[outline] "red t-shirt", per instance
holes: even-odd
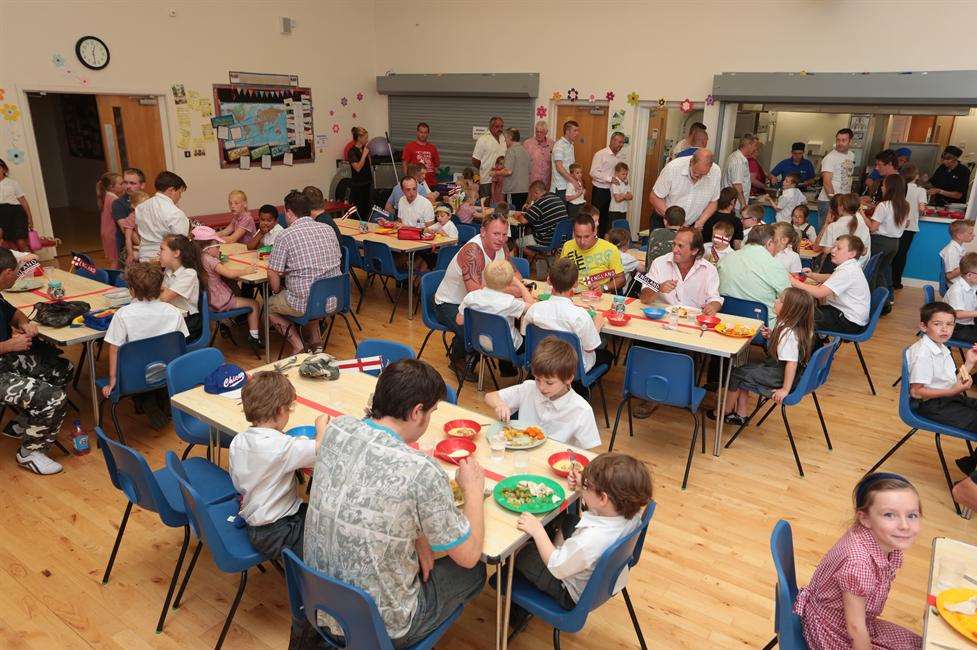
[[[405,145],[402,154],[402,158],[405,163],[410,164],[414,163],[423,165],[426,169],[425,180],[429,187],[433,189],[436,182],[436,173],[440,163],[440,157],[437,147],[429,142],[422,144],[415,140]]]

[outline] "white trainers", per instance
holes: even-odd
[[[16,456],[18,464],[25,468],[42,475],[51,475],[61,472],[63,469],[62,465],[51,459],[44,453],[40,451],[33,451],[24,456],[19,449]]]

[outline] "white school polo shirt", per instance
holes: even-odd
[[[164,270],[163,287],[174,291],[178,297],[171,304],[191,315],[198,313],[199,292],[200,282],[195,270],[180,266],[175,272],[168,269]]]
[[[965,278],[959,276],[953,280],[944,296],[944,300],[956,311],[977,311],[977,288],[969,284]],[[956,323],[962,325],[974,325],[974,317],[964,318],[957,317]]]
[[[584,369],[588,371],[594,366],[596,359],[595,350],[601,345],[601,339],[593,320],[587,311],[573,303],[570,298],[562,296],[552,295],[550,299],[534,303],[526,312],[522,320],[523,334],[529,324],[534,324],[544,329],[569,332],[576,334],[580,341],[583,359]]]
[[[775,254],[775,259],[782,264],[789,273],[799,273],[802,269],[801,259],[798,253],[789,248],[785,248],[785,249],[776,255]]]
[[[630,519],[626,519],[622,516],[604,517],[585,511],[577,525],[571,537],[552,553],[546,566],[552,574],[563,583],[573,600],[578,601],[592,574],[594,566],[602,554],[617,540],[638,528],[641,523],[641,514],[636,515]],[[627,582],[627,566],[618,576],[614,589],[614,594],[623,589]]]
[[[800,190],[795,187],[783,190],[782,194],[777,201],[778,209],[775,218],[777,222],[792,222],[791,216],[794,209],[798,206],[806,204],[806,197]]]
[[[875,210],[870,218],[879,224],[876,234],[892,238],[900,238],[905,230],[908,223],[908,217],[901,227],[896,223],[894,211],[890,201],[883,201],[877,205]]]
[[[950,350],[944,345],[935,342],[924,333],[908,350],[908,359],[910,383],[923,385],[925,388],[938,390],[952,388],[957,383],[956,368]]]
[[[711,302],[723,302],[719,289],[719,276],[716,267],[703,258],[697,259],[684,278],[673,258],[673,254],[669,253],[654,260],[648,273],[649,278],[660,284],[674,279],[677,287],[671,292],[658,295],[669,305],[679,305],[701,309]]]
[[[868,325],[871,299],[871,292],[863,271],[857,260],[849,259],[839,265],[824,283],[833,293],[827,298],[826,303],[838,309],[849,321],[858,325]]]
[[[944,264],[944,271],[948,273],[954,270],[959,270],[959,264],[962,256],[967,252],[963,245],[955,240],[951,239],[951,241],[939,252]]]
[[[522,337],[515,325],[515,319],[521,317],[527,308],[524,301],[509,294],[485,287],[466,294],[459,305],[459,313],[463,313],[467,307],[481,312],[498,315],[504,317],[508,323],[511,337],[517,350],[522,344]],[[480,343],[487,349],[491,348],[490,340],[486,338]]]
[[[795,331],[789,328],[785,328],[780,335],[778,342],[777,350],[778,360],[782,362],[797,362],[799,359],[799,343]]]
[[[182,313],[172,304],[156,300],[149,301],[133,300],[130,304],[123,306],[114,314],[104,337],[106,342],[117,347],[129,342],[136,341],[177,331],[187,336],[188,330]]]
[[[539,425],[551,440],[574,445],[580,448],[589,449],[599,446],[601,441],[593,410],[589,403],[572,389],[562,396],[552,400],[543,395],[538,389],[534,380],[529,380],[503,389],[499,393],[500,398],[512,412],[518,411],[519,421]]]

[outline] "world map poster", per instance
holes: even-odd
[[[270,160],[272,165],[312,162],[314,157],[311,91],[307,88],[283,87],[214,85],[215,116],[211,121],[216,130],[222,168],[241,167],[240,159],[245,156],[255,161]]]

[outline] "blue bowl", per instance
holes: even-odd
[[[666,309],[658,307],[646,307],[642,310],[646,317],[653,320],[658,320],[662,318],[666,315],[667,311]]]
[[[304,425],[293,427],[284,432],[286,435],[294,437],[302,437],[314,439],[316,436],[316,429],[314,425]]]

